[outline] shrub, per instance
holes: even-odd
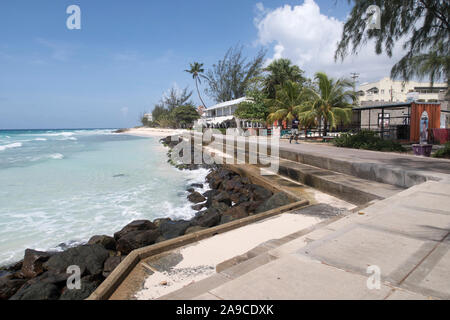
[[[447,142],[444,146],[444,148],[440,149],[433,154],[433,157],[438,158],[446,158],[450,159],[450,142]]]
[[[360,149],[380,151],[387,151],[406,152],[406,149],[400,144],[391,140],[383,140],[373,131],[364,130],[355,134],[349,133],[344,133],[333,141],[334,145],[340,147]]]

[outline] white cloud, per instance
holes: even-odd
[[[288,58],[305,70],[310,78],[316,71],[323,71],[335,77],[349,77],[351,72],[357,72],[361,74],[360,81],[372,81],[389,75],[391,67],[402,55],[401,46],[397,46],[394,50],[393,58],[389,58],[386,54],[376,56],[373,43],[369,43],[361,49],[357,56],[348,56],[343,63],[334,61],[334,54],[342,33],[344,22],[332,17],[322,14],[318,5],[314,0],[305,0],[303,4],[294,6],[287,5],[271,10],[266,8],[259,2],[256,7],[255,25],[258,31],[258,43],[267,46],[273,46],[274,55],[270,60],[281,58]]]

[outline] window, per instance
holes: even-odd
[[[383,88],[381,91],[381,94],[384,94],[385,92],[385,90]]]
[[[388,127],[390,123],[390,115],[389,113],[385,113],[384,116],[384,127]],[[382,113],[379,113],[378,116],[378,127],[381,127],[382,125]]]

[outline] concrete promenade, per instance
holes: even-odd
[[[418,175],[422,179],[402,180],[414,186],[382,200],[372,202],[368,206],[337,220],[268,250],[244,262],[221,271],[212,277],[193,284],[162,298],[167,299],[219,299],[230,300],[277,299],[450,299],[450,161],[416,157],[407,155],[338,148],[315,144],[292,144],[281,142],[280,151],[289,152],[305,159],[305,155],[325,159],[333,159],[343,164],[357,164],[375,172],[384,168],[391,172],[408,172],[411,176]],[[348,165],[346,170],[351,172],[355,168]],[[376,285],[378,270],[380,285]],[[302,214],[301,210],[290,213]],[[323,162],[317,166],[327,166]],[[356,169],[355,176],[360,173]]]

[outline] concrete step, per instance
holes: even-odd
[[[349,202],[358,205],[362,205],[374,200],[382,200],[404,190],[404,188],[392,185],[359,178],[349,175],[304,164],[288,160],[280,160],[279,173],[280,174],[293,180],[315,188],[321,191],[332,195]]]

